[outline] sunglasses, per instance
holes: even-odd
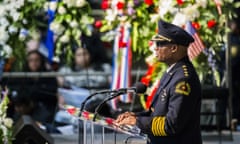
[[[170,42],[166,41],[156,41],[155,43],[157,47],[161,47],[171,44]]]

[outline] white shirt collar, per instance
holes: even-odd
[[[173,64],[167,68],[166,72],[168,73],[175,65],[177,63],[175,63]]]

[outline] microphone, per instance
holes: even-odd
[[[134,87],[126,88],[122,88],[118,89],[118,91],[122,91],[126,93],[128,92],[143,93],[146,91],[147,87],[147,86],[140,82],[136,82],[138,83],[134,84]]]
[[[143,84],[139,82],[135,84],[135,87],[127,88],[122,88],[117,91],[117,93],[115,93],[109,97],[105,99],[99,104],[95,110],[94,117],[93,116],[93,121],[95,121],[96,117],[98,112],[106,102],[118,96],[129,92],[138,93],[145,93],[146,89],[147,89],[146,85]]]

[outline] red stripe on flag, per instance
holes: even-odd
[[[205,47],[201,39],[192,25],[191,22],[188,22],[186,25],[186,31],[190,34],[191,34],[194,39],[194,42],[190,44],[189,48],[188,49],[188,53],[189,57],[191,60],[199,55]]]

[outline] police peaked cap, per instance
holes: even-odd
[[[189,46],[190,43],[194,42],[194,40],[192,36],[187,32],[183,29],[173,24],[165,22],[166,21],[160,20],[158,23],[158,34],[154,36],[153,35],[152,41],[156,41],[163,45],[168,44],[176,44],[184,46]]]

